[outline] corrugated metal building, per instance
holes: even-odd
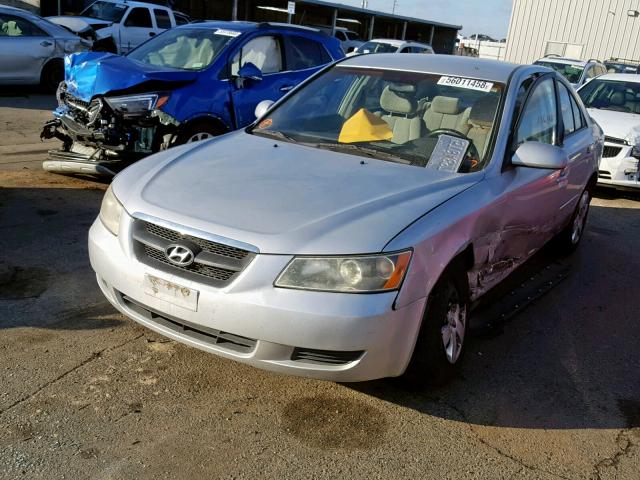
[[[507,42],[506,60],[519,63],[530,63],[547,54],[552,54],[585,60],[593,58],[603,61],[612,58],[626,59],[640,61],[640,0],[514,0]]]

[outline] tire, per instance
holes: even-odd
[[[428,299],[420,330],[412,358],[402,379],[413,388],[420,388],[428,385],[439,386],[449,383],[455,376],[463,357],[468,316],[469,302],[468,284],[464,270],[460,268],[451,268],[443,274],[434,287]]]
[[[64,81],[64,63],[60,60],[53,60],[46,64],[43,69],[41,75],[41,86],[43,90],[49,93],[55,93],[61,81]]]
[[[564,256],[570,255],[576,250],[583,236],[586,225],[591,197],[591,190],[588,186],[582,193],[575,209],[568,224],[556,237],[553,242],[553,249],[555,253]]]
[[[221,129],[212,123],[204,121],[196,121],[188,125],[179,132],[175,144],[178,145],[209,139],[217,136],[223,133]]]

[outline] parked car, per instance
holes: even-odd
[[[90,44],[60,27],[26,10],[0,5],[0,70],[0,84],[40,84],[49,91],[55,91],[64,75],[63,59],[65,54],[85,51],[89,49]]]
[[[408,41],[393,39],[373,39],[356,48],[352,53],[357,54],[382,53],[418,53],[433,54],[434,52],[431,46],[423,43]]]
[[[345,53],[349,53],[351,52],[364,43],[359,34],[358,33],[343,27],[336,27],[333,31],[333,36],[339,40],[342,48]],[[308,25],[314,28],[318,28],[319,30],[323,31],[329,35],[332,35],[332,27],[325,26]]]
[[[607,69],[608,73],[627,73],[636,74],[639,67],[640,62],[632,60],[621,59],[617,58],[612,58],[612,59],[605,61],[604,64]]]
[[[90,5],[78,16],[66,16],[48,17],[49,20],[63,26],[69,30],[93,41],[93,50],[124,54],[156,35],[177,25],[188,23],[188,18],[183,14],[175,15],[170,8],[155,4],[132,1],[98,0]]]
[[[534,64],[554,69],[565,77],[572,85],[575,90],[594,78],[607,73],[607,69],[604,64],[596,60],[592,60],[584,61],[565,58],[554,55],[549,55],[533,63]]]
[[[47,122],[42,133],[43,138],[56,137],[63,141],[63,149],[50,152],[50,159],[43,163],[45,170],[68,173],[87,173],[112,175],[130,163],[148,154],[180,144],[204,139],[246,126],[255,120],[254,111],[258,101],[265,99],[277,100],[299,83],[327,64],[344,56],[338,41],[313,29],[282,24],[235,22],[203,22],[181,26],[159,35],[125,56],[93,52],[72,56],[67,61],[64,81],[58,92],[59,106],[54,112],[54,120]]]
[[[597,78],[580,89],[578,93],[587,108],[589,114],[603,128],[605,136],[605,146],[599,170],[598,183],[603,186],[639,191],[640,187],[639,162],[640,156],[640,76],[633,74],[608,74]]]
[[[144,326],[183,343],[257,367],[304,376],[347,382],[402,375],[419,380],[445,381],[452,376],[464,352],[469,306],[552,239],[563,253],[576,248],[583,234],[604,137],[564,78],[546,68],[453,56],[380,54],[349,57],[322,72],[267,109],[251,127],[200,144],[181,146],[145,159],[118,175],[105,195],[100,214],[89,232],[89,254],[100,288],[115,307]],[[425,122],[416,112],[423,98],[430,100]],[[558,119],[558,100],[576,115]]]

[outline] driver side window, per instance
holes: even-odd
[[[550,144],[556,144],[557,122],[558,124],[557,114],[554,81],[550,76],[537,85],[529,97],[522,113],[516,134],[515,148],[527,141],[535,141]]]
[[[247,63],[252,63],[261,70],[263,74],[276,73],[282,71],[282,52],[280,40],[274,36],[261,36],[252,39],[245,44],[234,56],[231,63],[231,75],[236,76],[240,68]]]

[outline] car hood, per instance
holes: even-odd
[[[605,136],[625,140],[632,145],[640,144],[640,115],[626,112],[620,112],[608,110],[590,108],[587,109],[590,116],[600,125],[604,132]]]
[[[197,73],[193,72],[159,67],[132,60],[127,57],[103,52],[87,52],[68,55],[65,59],[65,80],[68,92],[78,98],[88,102],[96,95],[102,95],[110,93],[127,93],[126,89],[134,89],[138,92],[144,89],[144,84],[154,84],[154,88],[162,88],[160,84],[164,83],[173,85],[191,82],[197,78]]]
[[[89,17],[75,16],[54,16],[45,18],[53,23],[60,25],[70,30],[75,33],[81,33],[93,29],[99,29],[111,25],[111,22],[110,22]]]
[[[130,214],[141,213],[253,245],[263,253],[284,254],[350,254],[382,251],[387,243],[413,221],[479,181],[483,176],[482,171],[471,174],[450,174],[263,138],[240,131],[190,147],[181,147],[150,157],[130,167],[117,177],[113,186],[116,195]]]

